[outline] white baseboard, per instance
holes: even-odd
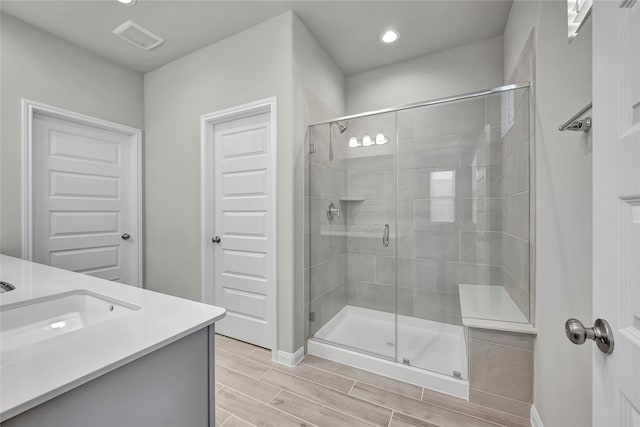
[[[531,406],[530,418],[530,422],[532,427],[543,427],[543,424],[539,414],[538,413],[534,405]]]
[[[280,363],[287,366],[292,367],[296,366],[304,357],[304,347],[300,347],[295,353],[290,353],[279,350],[275,353],[273,361]]]

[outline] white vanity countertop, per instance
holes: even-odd
[[[16,286],[15,290],[0,294],[0,306],[71,291],[84,290],[135,305],[141,308],[97,324],[43,341],[3,351],[0,345],[0,421],[4,421],[20,413],[182,338],[223,318],[226,310],[221,308],[67,271],[6,256],[0,254],[0,280],[9,282]]]

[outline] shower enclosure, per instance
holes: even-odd
[[[469,375],[465,326],[479,322],[529,323],[530,305],[530,137],[528,85],[513,85],[491,90],[333,120],[310,126],[306,171],[305,278],[308,352],[426,385],[453,384],[447,391],[456,394]]]

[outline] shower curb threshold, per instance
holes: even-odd
[[[410,366],[400,364],[396,362],[372,356],[322,342],[311,337],[307,343],[307,353],[316,356],[368,371],[391,378],[413,384],[469,401],[469,381],[455,378],[434,372]]]

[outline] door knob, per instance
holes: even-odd
[[[211,238],[212,243],[220,244],[219,243],[221,242],[221,238],[219,236],[215,236]]]
[[[614,344],[613,332],[608,322],[603,319],[596,319],[594,326],[585,328],[582,322],[573,318],[569,318],[565,324],[565,332],[568,339],[575,344],[579,345],[584,344],[587,339],[595,341],[600,351],[606,354],[610,354],[613,352]]]
[[[130,234],[126,233],[125,233],[121,235],[121,238],[124,240],[129,240],[131,238]]]

